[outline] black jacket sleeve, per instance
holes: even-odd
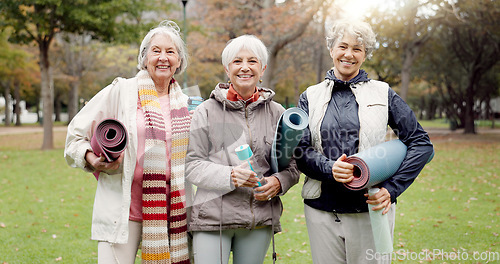
[[[423,168],[434,151],[433,146],[428,135],[418,122],[414,113],[401,97],[395,93],[393,89],[389,89],[389,125],[402,142],[407,146],[407,154],[400,167],[393,177],[380,184],[380,187],[386,188],[389,192],[391,196],[391,201],[395,202],[397,197],[407,189],[413,182]]]

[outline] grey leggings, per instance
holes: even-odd
[[[231,229],[222,231],[222,239],[219,231],[197,231],[193,232],[193,250],[195,263],[212,264],[228,264],[231,249],[233,252],[233,264],[262,264],[270,244],[272,233],[270,226],[264,227],[252,230],[242,229]],[[222,242],[222,263],[221,260],[221,252],[220,245]]]

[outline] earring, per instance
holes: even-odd
[[[229,79],[227,83],[230,84],[231,84],[231,81]]]
[[[262,83],[263,81],[264,80],[260,79],[259,82]]]

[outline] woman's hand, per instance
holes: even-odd
[[[378,192],[371,196],[367,193],[364,196],[368,198],[367,201],[368,204],[374,205],[375,206],[371,209],[375,211],[380,210],[385,208],[385,209],[382,213],[382,214],[386,214],[389,210],[391,206],[391,198],[390,194],[387,189],[382,187]]]
[[[256,200],[263,201],[271,200],[274,197],[279,193],[281,192],[281,184],[278,178],[274,176],[269,176],[271,177],[264,177],[267,182],[267,183],[260,187],[256,187],[254,190],[255,193],[254,196]]]
[[[248,164],[249,163],[245,162],[238,166],[233,168],[231,172],[231,178],[233,183],[235,187],[253,187],[258,186],[257,182],[258,182],[257,174],[249,168]]]
[[[334,179],[338,182],[343,183],[347,183],[351,182],[354,178],[354,165],[351,164],[343,161],[347,158],[346,154],[344,154],[336,160],[332,168],[332,175]]]
[[[103,155],[99,156],[98,156],[94,153],[91,151],[87,151],[86,155],[85,156],[85,160],[97,171],[107,172],[117,170],[120,166],[122,162],[124,157],[124,153],[122,152],[118,158],[118,159],[112,162],[107,162],[105,157]]]

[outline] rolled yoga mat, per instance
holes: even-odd
[[[403,142],[398,139],[382,143],[373,147],[348,157],[345,162],[355,165],[355,178],[351,182],[343,184],[349,189],[354,190],[359,190],[371,187],[386,180],[394,175],[402,163],[406,155],[407,147]],[[432,160],[434,153],[433,153],[426,163],[428,163]]]
[[[116,160],[125,149],[127,145],[127,131],[124,126],[121,122],[115,119],[103,119],[97,126],[93,135],[91,139],[91,147],[94,153],[98,156],[103,155],[109,163]],[[97,180],[100,171],[95,171],[94,174]]]
[[[302,132],[308,125],[308,116],[306,112],[301,109],[296,107],[293,107],[286,110],[281,116],[277,125],[271,153],[271,166],[274,173],[282,170],[288,166],[293,155],[293,152],[302,137]]]
[[[373,211],[372,209],[375,205],[368,204],[370,220],[376,251],[381,254],[390,254],[393,250],[393,244],[391,231],[388,218],[388,214],[382,214],[383,210]],[[370,196],[376,194],[381,189],[377,188],[371,188],[367,191]]]

